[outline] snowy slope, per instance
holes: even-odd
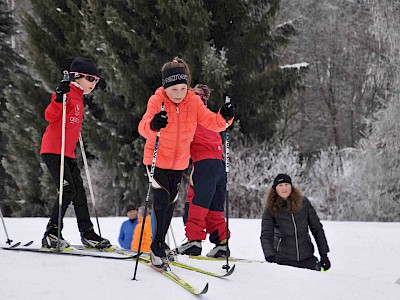
[[[176,272],[199,289],[209,282],[209,292],[199,297],[194,296],[146,266],[139,264],[136,281],[132,280],[135,265],[135,261],[119,261],[94,258],[74,257],[18,252],[0,250],[0,300],[17,299],[43,300],[50,299],[158,299],[238,299],[400,299],[400,284],[394,283],[400,278],[400,223],[390,223],[323,222],[331,252],[332,269],[325,273],[304,270],[264,263],[236,263],[236,269],[233,275],[224,279],[215,278],[174,267]],[[261,220],[232,219],[230,222],[232,234],[230,245],[233,256],[264,260],[259,240]],[[27,241],[33,239],[39,245],[47,220],[44,218],[6,218],[5,221],[10,238],[16,241]],[[125,218],[100,218],[101,234],[116,244],[120,225]],[[79,243],[79,236],[74,218],[66,218],[63,236],[72,243]],[[198,261],[186,258],[185,262],[216,272],[223,272],[221,262]],[[184,233],[181,218],[175,218],[172,223],[178,245],[184,240]],[[213,247],[208,241],[203,244],[203,255]],[[6,239],[4,231],[0,228],[0,242],[4,243]]]

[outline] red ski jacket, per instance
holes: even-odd
[[[66,114],[65,149],[65,156],[75,159],[75,151],[82,125],[84,112],[83,95],[84,91],[79,85],[75,83],[70,84],[71,89],[69,93],[67,93]],[[49,123],[43,135],[40,154],[46,153],[61,154],[62,130],[62,103],[55,102],[56,96],[55,92],[51,97],[51,101],[45,111],[45,118]]]
[[[186,96],[182,102],[177,104],[170,100],[166,94],[163,87],[160,87],[148,101],[147,109],[140,122],[138,128],[139,133],[146,139],[143,162],[146,165],[151,165],[152,161],[156,137],[157,132],[150,128],[150,124],[155,114],[160,112],[163,101],[168,118],[168,124],[165,128],[161,129],[161,133],[156,163],[157,168],[176,170],[183,170],[187,168],[189,164],[190,150],[190,143],[192,142],[195,131],[198,124],[217,132],[225,130],[226,126],[226,122],[220,113],[215,113],[206,108],[201,99],[190,90],[188,91]]]
[[[193,163],[204,159],[218,159],[223,160],[223,152],[222,139],[220,133],[215,132],[210,130],[199,124],[197,127],[193,140],[191,144],[190,153]]]

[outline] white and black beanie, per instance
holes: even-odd
[[[279,174],[275,177],[272,188],[275,189],[276,189],[276,186],[281,183],[290,183],[288,184],[292,185],[292,181],[290,176],[286,174]]]
[[[187,77],[186,69],[183,67],[174,67],[176,68],[171,68],[164,71],[162,71],[162,87],[167,88],[174,85],[183,83],[187,85],[187,81],[188,75]]]

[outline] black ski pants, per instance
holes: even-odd
[[[153,193],[153,207],[155,226],[155,231],[153,235],[153,241],[160,242],[165,242],[165,238],[171,221],[178,196],[179,189],[183,173],[183,171],[177,170],[161,169],[156,167],[154,173],[152,185]],[[147,166],[148,173],[150,173],[150,166]]]
[[[90,219],[86,194],[76,159],[73,159],[69,157],[65,157],[64,164],[64,177],[63,192],[61,212],[61,219],[63,219],[67,209],[71,202],[73,204],[77,220],[78,227],[80,232],[86,232],[92,229],[93,225]],[[59,188],[61,155],[45,153],[41,155],[44,162],[49,170],[57,188]],[[58,196],[53,207],[50,218],[50,223],[56,225],[58,224],[59,207],[59,201]]]

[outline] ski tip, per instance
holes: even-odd
[[[206,294],[208,291],[209,284],[207,283],[203,289],[199,294]]]
[[[22,242],[18,242],[14,244],[9,247],[10,248],[14,248],[18,247],[21,243]]]
[[[23,246],[27,247],[28,246],[32,245],[34,241],[30,241],[25,244]]]
[[[235,269],[235,265],[234,265],[228,270],[230,271],[226,271],[228,272],[223,276],[225,277],[229,276],[233,273]]]

